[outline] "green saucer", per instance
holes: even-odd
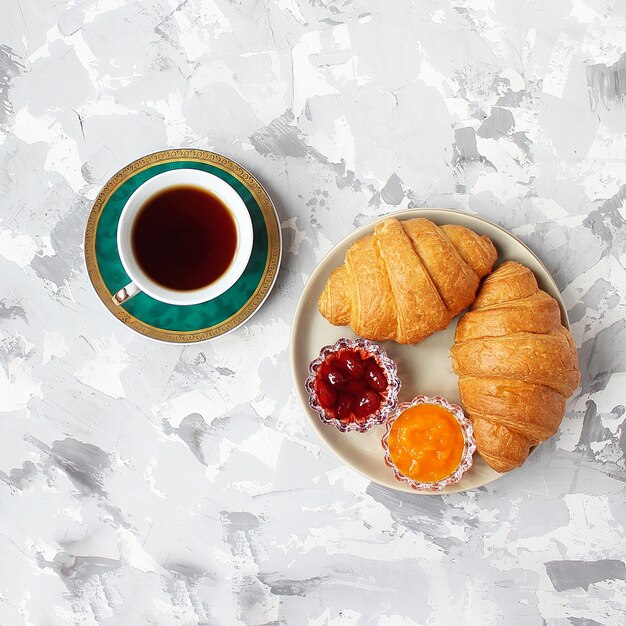
[[[276,279],[281,257],[281,232],[277,215],[269,196],[253,175],[238,164],[223,156],[203,150],[191,149],[174,149],[147,155],[123,168],[110,179],[97,197],[88,219],[85,234],[85,256],[89,276],[99,297],[112,314],[132,329],[151,338],[168,342],[189,343],[208,340],[229,332],[247,320],[261,305],[269,293]],[[165,304],[141,292],[120,306],[113,302],[112,295],[132,281],[123,268],[117,248],[117,226],[123,208],[130,195],[142,184],[152,177],[163,172],[179,168],[197,169],[212,173],[227,182],[239,195],[248,209],[252,221],[254,240],[251,256],[243,275],[226,293],[203,304],[185,306]]]

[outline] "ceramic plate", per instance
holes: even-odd
[[[281,232],[278,218],[269,196],[253,175],[235,162],[221,155],[197,149],[177,149],[164,151],[145,156],[122,169],[109,180],[97,197],[88,219],[85,235],[85,257],[89,276],[100,299],[115,317],[132,329],[153,339],[178,343],[191,343],[212,339],[233,330],[248,319],[261,305],[274,285],[280,264],[281,252]],[[243,200],[252,220],[254,243],[250,259],[242,276],[227,292],[206,303],[188,306],[164,304],[141,292],[120,307],[112,302],[112,295],[131,281],[121,263],[116,240],[117,227],[121,212],[129,196],[143,183],[157,174],[181,168],[195,169],[209,172],[227,182]]]
[[[343,462],[378,484],[404,492],[426,494],[432,492],[416,492],[407,485],[396,480],[391,469],[385,465],[381,439],[385,430],[384,424],[365,432],[340,433],[335,427],[323,424],[316,413],[308,405],[308,399],[304,386],[310,362],[317,357],[321,348],[343,337],[355,337],[348,327],[334,327],[322,317],[317,308],[317,301],[331,271],[344,262],[345,253],[355,240],[373,231],[376,221],[358,229],[334,247],[313,272],[302,294],[296,310],[292,329],[291,350],[292,371],[299,400],[313,427],[324,442]],[[401,345],[391,341],[381,342],[390,357],[396,361],[402,384],[399,401],[408,401],[418,394],[430,396],[441,395],[453,403],[459,403],[457,376],[453,373],[449,352],[454,340],[457,316],[446,330],[436,332],[418,345]],[[540,287],[555,298],[560,305],[563,323],[567,326],[566,312],[557,286],[547,270],[536,256],[519,240],[498,226],[475,216],[446,209],[415,209],[392,214],[399,219],[424,217],[439,225],[454,224],[465,226],[482,235],[486,235],[494,242],[499,254],[497,266],[506,260],[517,261],[527,266],[535,273]],[[445,488],[441,493],[459,492],[485,485],[502,476],[494,471],[476,454],[473,466],[457,484]]]

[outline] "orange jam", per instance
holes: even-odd
[[[456,419],[448,410],[433,404],[420,404],[404,411],[392,424],[388,440],[389,452],[392,461],[400,472],[411,479],[422,482],[434,482],[444,479],[455,471],[461,462],[464,446],[464,437],[461,427]]]

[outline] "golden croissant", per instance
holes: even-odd
[[[458,376],[461,402],[473,423],[478,452],[489,465],[498,472],[510,471],[524,462],[531,447],[549,438],[557,431],[565,411],[566,399],[576,390],[580,378],[575,344],[569,331],[562,325],[559,305],[554,298],[539,289],[533,272],[519,263],[507,261],[483,282],[471,310],[461,317],[457,326],[454,345],[451,350],[453,369]]]
[[[489,273],[498,255],[490,239],[461,226],[451,225],[438,226],[423,217],[400,222],[392,217],[377,223],[374,233],[357,240],[347,252],[344,264],[332,272],[320,297],[318,305],[322,315],[334,325],[350,325],[355,334],[376,341],[391,339],[403,344],[416,344],[436,331],[447,327],[454,317],[473,302],[481,278]]]

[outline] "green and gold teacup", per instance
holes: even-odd
[[[85,256],[89,276],[100,299],[113,315],[128,327],[148,337],[168,342],[187,343],[209,340],[229,332],[246,321],[264,302],[275,283],[280,263],[282,242],[278,216],[266,191],[252,174],[240,165],[221,155],[197,149],[175,149],[148,155],[130,164],[115,174],[106,184],[96,199],[87,221],[85,236]],[[142,217],[139,209],[135,218],[128,209],[130,231],[123,221],[121,230],[119,224],[133,194],[142,188],[147,191],[161,189],[158,176],[173,172],[173,180],[181,181],[179,171],[184,171],[184,177],[198,175],[227,208],[236,219],[237,251],[233,258],[245,259],[243,239],[250,240],[244,232],[246,220],[243,210],[247,213],[252,232],[249,256],[241,273],[230,286],[226,280],[217,282],[221,289],[203,292],[196,300],[189,293],[177,301],[169,297],[175,289],[166,286],[167,291],[157,291],[135,269],[125,252],[132,249],[132,225]],[[132,283],[137,287],[131,297],[113,297]],[[150,194],[136,205],[141,208],[158,194]],[[240,264],[232,273],[228,281],[239,274]],[[118,241],[120,231],[131,240]],[[195,183],[199,184],[200,178],[194,178]]]

